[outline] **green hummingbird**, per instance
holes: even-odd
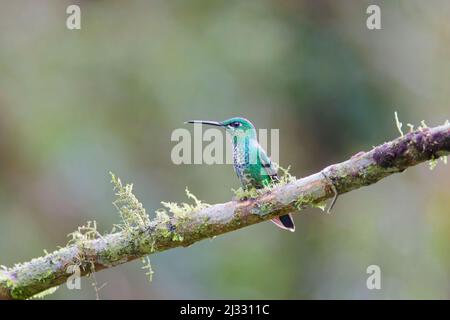
[[[253,187],[258,189],[263,188],[272,182],[280,180],[276,168],[258,142],[255,126],[247,119],[240,117],[234,117],[221,122],[198,120],[191,120],[184,123],[211,125],[224,128],[230,135],[232,140],[233,166],[236,173],[244,189]],[[294,232],[295,228],[294,222],[291,213],[271,219],[280,228]]]

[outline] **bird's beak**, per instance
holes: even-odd
[[[216,121],[212,121],[196,120],[188,120],[190,121],[186,121],[185,124],[203,124],[207,125],[218,126],[222,127],[224,125],[221,123]]]

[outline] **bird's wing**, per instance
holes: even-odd
[[[277,171],[274,164],[273,164],[271,160],[267,155],[263,148],[260,146],[258,146],[258,155],[261,162],[261,164],[263,168],[269,177],[274,181],[278,181],[279,179]]]

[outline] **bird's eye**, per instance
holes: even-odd
[[[230,124],[231,127],[236,128],[240,127],[241,125],[241,123],[239,122],[234,122]]]

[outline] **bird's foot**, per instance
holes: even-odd
[[[338,197],[338,193],[336,188],[333,182],[325,173],[326,172],[321,171],[321,173],[325,178],[330,185],[332,190],[334,194],[334,196],[329,207],[328,208],[326,212],[329,214],[330,214],[332,209],[334,206]]]

